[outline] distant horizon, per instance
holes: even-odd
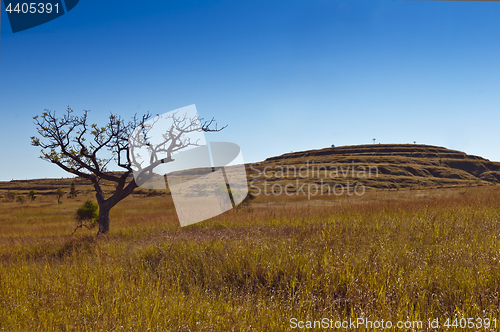
[[[466,155],[479,157],[494,163],[500,162],[500,161],[496,161],[485,158],[479,155],[470,154],[465,151],[447,148],[448,147],[434,145],[414,143],[379,143],[374,143],[363,144],[345,145],[337,145],[333,148],[347,147],[366,146],[403,145],[429,147],[443,148],[447,150],[465,153]],[[23,181],[40,180],[63,179],[76,179],[80,177],[76,176],[60,176],[58,177],[44,177],[20,179],[0,180],[0,182]],[[298,153],[312,151],[327,149],[332,149],[332,147],[326,147],[314,149],[295,151],[287,152],[274,156],[270,156],[260,161],[246,162],[245,165],[249,165],[261,163],[270,158],[280,157],[280,156],[293,153]],[[125,172],[125,170],[115,169],[117,170],[109,170],[106,172],[119,172],[117,173]],[[66,172],[67,175],[72,175],[68,172]]]

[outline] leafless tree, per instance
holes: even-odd
[[[139,117],[135,116],[128,122],[115,114],[110,114],[107,123],[102,127],[88,121],[88,111],[83,111],[83,115],[75,115],[72,109],[68,107],[62,116],[57,117],[55,112],[46,109],[42,114],[33,118],[39,137],[31,137],[32,145],[41,147],[41,159],[51,162],[68,172],[91,181],[94,187],[99,208],[98,223],[99,227],[98,234],[104,234],[109,232],[110,223],[109,212],[116,204],[131,194],[138,185],[135,179],[129,178],[133,171],[135,161],[133,156],[129,153],[129,137],[136,128],[141,128],[141,138],[152,151],[149,165],[140,165],[144,175],[151,172],[158,164],[172,161],[172,153],[191,145],[197,145],[197,142],[191,142],[186,134],[196,131],[220,131],[226,127],[218,128],[213,118],[208,121],[176,114],[171,115],[172,126],[162,135],[163,141],[154,145],[148,143],[149,138],[148,133],[154,120],[149,113]],[[103,180],[117,184],[114,191],[107,198],[102,188]],[[114,163],[123,171],[117,172],[112,172],[107,168]],[[159,159],[155,158],[161,152],[166,158]]]

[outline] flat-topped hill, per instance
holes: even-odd
[[[467,154],[463,152],[435,146],[410,144],[369,144],[371,145],[344,146],[289,153],[267,159],[248,168],[249,174],[266,180],[269,184],[297,179],[307,182],[320,184],[326,181],[341,183],[358,181],[367,187],[380,188],[418,187],[426,187],[489,184],[500,182],[500,163],[490,161],[484,158]],[[302,174],[297,172],[302,166]],[[280,173],[282,169],[289,172]],[[294,175],[293,169],[297,170]]]

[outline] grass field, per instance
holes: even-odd
[[[258,197],[250,205],[188,227],[180,228],[170,196],[134,195],[119,203],[111,212],[111,233],[96,239],[96,230],[80,229],[72,236],[75,227],[74,212],[86,199],[83,194],[75,199],[63,198],[60,205],[52,195],[44,195],[30,203],[0,202],[0,330],[71,331],[294,331],[299,321],[318,320],[346,321],[362,318],[393,323],[393,330],[493,330],[495,322],[498,330],[498,308],[500,280],[500,186],[418,190],[370,191],[359,197],[330,197],[308,201],[300,197]],[[447,318],[474,318],[475,328],[443,327]],[[442,327],[435,329],[428,328],[428,320],[438,318]],[[395,328],[398,321],[413,324],[413,328]],[[361,325],[347,330],[382,330]],[[484,328],[484,318],[491,321],[490,329]]]

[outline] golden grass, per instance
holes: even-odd
[[[95,231],[78,230],[75,236],[70,236],[75,226],[72,215],[85,198],[63,199],[63,205],[45,197],[28,204],[0,202],[0,330],[120,331],[293,331],[289,319],[308,320],[348,320],[362,317],[387,321],[440,319],[442,324],[448,318],[497,318],[500,280],[500,240],[498,233],[500,218],[500,187],[490,186],[462,189],[371,191],[360,197],[305,200],[298,198],[258,197],[251,205],[185,228],[178,227],[172,200],[168,197],[129,197],[112,210],[111,233],[106,237],[95,238]]]

